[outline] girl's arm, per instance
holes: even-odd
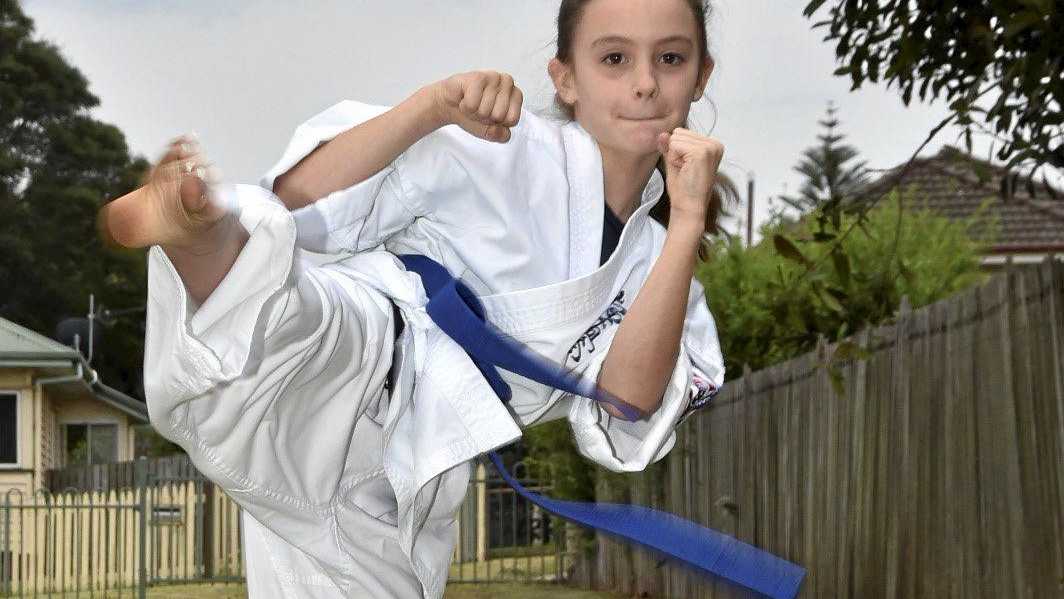
[[[273,191],[290,210],[298,209],[330,194],[367,180],[390,164],[415,143],[434,131],[446,125],[455,124],[474,136],[490,141],[505,143],[511,138],[509,128],[515,126],[519,120],[523,97],[510,75],[494,71],[474,71],[455,75],[420,89],[400,104],[387,111],[344,131],[315,149],[294,166],[273,181]]]
[[[601,369],[598,382],[605,389],[648,413],[653,413],[660,405],[665,388],[676,365],[699,244],[704,230],[703,222],[671,216],[663,248],[642,288],[619,326]],[[622,413],[606,403],[605,409],[614,416],[622,418]]]
[[[677,361],[698,246],[703,236],[712,187],[725,148],[717,141],[680,127],[670,132],[660,132],[657,142],[666,164],[666,182],[670,199],[669,224],[663,249],[626,317],[622,321],[600,371],[598,382],[605,388],[632,404],[652,413],[660,406],[670,372]]]
[[[348,187],[367,179],[395,160],[398,156],[416,142],[447,123],[434,96],[433,88],[429,86],[420,89],[404,101],[390,110],[344,132],[317,148],[293,167],[275,180],[273,190],[290,211],[310,204],[334,191]]]

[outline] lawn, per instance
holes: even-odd
[[[599,593],[553,584],[521,584],[506,582],[472,583],[467,582],[448,584],[444,599],[493,599],[498,596],[508,599],[621,599],[621,596],[608,593]],[[148,589],[148,599],[243,599],[248,596],[244,584],[188,584],[186,585],[164,585],[154,586]],[[128,588],[119,592],[95,593],[90,596],[88,592],[47,595],[66,599],[77,597],[92,597],[102,599],[136,598],[136,590]]]
[[[496,597],[505,597],[509,599],[621,599],[620,595],[577,590],[551,584],[481,583],[450,583],[445,593],[445,599],[492,599]],[[150,588],[146,596],[150,599],[186,599],[190,598],[217,599],[243,599],[247,596],[244,584],[196,584],[194,585],[163,585]],[[119,593],[112,591],[107,593],[97,592],[90,596],[102,599],[135,598],[137,593],[129,588]],[[77,594],[69,593],[63,595],[55,594],[51,596],[67,599],[75,597],[90,597],[89,592],[83,591]]]
[[[450,580],[444,599],[487,599],[504,596],[508,599],[617,599],[619,595],[576,590],[550,583],[556,575],[556,558],[554,554],[496,557],[485,562],[451,563]],[[148,599],[178,599],[193,598],[216,599],[243,599],[247,596],[245,585],[238,583],[200,584],[159,584],[149,588],[147,595]],[[104,592],[55,593],[46,596],[64,598],[134,599],[137,595],[135,589],[126,588]],[[539,579],[545,582],[518,583],[514,579],[531,580]],[[459,582],[472,579],[491,582]]]
[[[584,591],[553,584],[529,584],[495,583],[478,584],[464,583],[450,583],[445,593],[445,599],[492,599],[496,597],[505,597],[509,599],[620,599],[626,596],[610,593]]]
[[[470,580],[500,582],[521,580],[526,581],[530,580],[548,582],[553,581],[557,574],[555,554],[522,557],[500,557],[481,562],[452,563],[450,567],[449,580],[453,582],[470,581]]]

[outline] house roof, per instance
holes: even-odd
[[[67,358],[76,356],[77,352],[75,349],[8,320],[0,317],[0,356],[7,354],[40,354],[47,355],[54,354],[54,358]]]
[[[149,419],[146,404],[136,399],[102,383],[97,380],[93,385],[94,395],[97,399],[129,415],[138,419],[144,423],[148,423]]]
[[[1010,172],[1002,167],[973,157],[954,147],[946,145],[935,155],[914,160],[900,187],[914,191],[911,197],[902,196],[903,200],[915,200],[948,218],[963,219],[973,216],[985,200],[989,203],[984,214],[998,220],[998,236],[990,251],[996,253],[1043,252],[1064,251],[1064,191],[1053,189],[1060,199],[1056,201],[1041,182],[1035,188],[1036,195],[1032,198],[1024,185],[1020,183],[1007,200],[1002,194],[1002,181]],[[892,168],[869,184],[866,193],[877,194],[885,188],[895,188],[905,164]],[[984,175],[986,181],[980,181],[979,172]]]
[[[149,422],[146,404],[100,382],[79,351],[8,320],[0,317],[0,368],[6,363],[24,364],[28,362],[39,361],[46,364],[52,361],[59,362],[69,362],[74,365],[81,364],[89,374],[89,379],[80,381],[89,390],[92,397],[145,423]]]

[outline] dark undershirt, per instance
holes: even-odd
[[[616,249],[624,225],[604,201],[603,206],[604,215],[603,224],[602,241],[600,255],[600,266],[605,263]],[[394,316],[395,334],[397,340],[404,328],[404,321],[398,308],[394,302],[392,302]]]
[[[618,244],[620,235],[623,229],[624,225],[604,201],[604,212],[602,242],[600,256],[600,266],[606,262],[612,254]]]

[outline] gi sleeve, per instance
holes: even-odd
[[[388,299],[358,284],[338,264],[311,265],[295,247],[295,225],[290,214],[275,196],[256,185],[217,186],[218,193],[238,209],[240,222],[250,237],[225,278],[201,306],[195,306],[171,261],[158,245],[150,247],[144,369],[145,394],[151,423],[164,436],[186,449],[194,465],[255,517],[302,548],[334,546],[321,522],[330,518],[339,492],[351,477],[366,474],[345,470],[354,427],[359,415],[374,402],[386,401],[383,382],[389,367],[391,334]]]
[[[296,244],[304,249],[320,253],[359,252],[374,248],[438,207],[437,199],[469,185],[468,173],[457,160],[452,148],[467,142],[462,136],[471,137],[455,124],[437,129],[411,145],[394,160],[368,179],[332,193],[292,212],[297,228]],[[393,107],[344,100],[317,114],[297,128],[281,158],[260,180],[260,186],[271,191],[277,178],[292,168],[319,146],[348,130],[387,111]]]
[[[568,416],[580,454],[610,470],[618,472],[640,471],[664,457],[675,444],[675,427],[692,413],[706,405],[723,385],[724,366],[715,323],[707,305],[702,284],[693,279],[677,362],[665,390],[661,406],[645,420],[631,422],[610,415],[599,403],[585,397],[573,397]],[[595,355],[582,375],[597,380],[608,351]]]

